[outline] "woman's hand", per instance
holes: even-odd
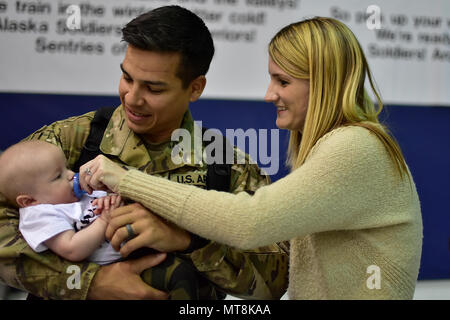
[[[159,290],[153,288],[148,285],[141,279],[140,274],[147,269],[155,266],[162,262],[165,258],[167,254],[152,254],[138,259],[119,262],[104,266],[99,269],[93,279],[88,292],[87,299],[100,300],[140,300],[144,299],[157,300],[168,299],[168,294]]]
[[[80,167],[80,172],[79,179],[82,189],[91,194],[93,190],[110,190],[117,193],[118,186],[121,179],[126,173],[126,170],[103,155],[100,155]]]
[[[123,257],[127,257],[133,251],[143,247],[152,248],[161,252],[183,251],[187,249],[191,240],[190,234],[186,231],[171,223],[160,218],[138,203],[121,207],[115,210],[111,213],[111,219],[106,231],[106,237],[110,242],[114,249],[120,252]],[[126,225],[129,224],[134,235],[130,240],[130,235]],[[122,247],[120,246],[124,241],[128,241]]]

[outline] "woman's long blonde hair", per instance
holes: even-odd
[[[397,170],[401,176],[408,172],[400,147],[384,126],[379,122],[378,118],[383,106],[380,96],[375,88],[374,82],[367,61],[359,43],[351,30],[342,23],[332,18],[315,17],[310,19],[291,24],[285,27],[274,36],[269,45],[269,54],[271,58],[280,68],[293,77],[310,81],[309,103],[303,131],[290,131],[290,137],[287,162],[293,171],[303,164],[312,148],[321,137],[335,128],[352,125],[366,128],[372,132],[381,140],[395,164]],[[378,102],[377,108],[369,97],[364,87],[366,75]]]

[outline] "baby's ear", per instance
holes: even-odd
[[[20,195],[16,197],[16,201],[19,206],[19,207],[23,208],[39,204],[40,203],[31,196],[27,195]]]

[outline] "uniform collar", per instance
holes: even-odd
[[[191,139],[191,151],[188,155],[184,157],[185,161],[179,164],[175,164],[171,158],[172,148],[178,144],[178,141],[172,141],[161,153],[161,155],[153,159],[149,155],[143,139],[132,131],[127,125],[123,107],[119,106],[114,112],[109,122],[100,145],[100,150],[105,154],[118,157],[125,165],[134,167],[149,173],[165,172],[186,166],[195,167],[202,167],[204,164],[200,161],[203,150],[202,143],[202,129],[195,123],[189,110],[188,109],[184,115],[181,128],[189,132]]]

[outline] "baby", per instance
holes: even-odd
[[[61,149],[49,143],[41,141],[30,141],[17,144],[6,150],[0,157],[0,192],[10,201],[19,206],[20,218],[19,229],[27,242],[34,251],[41,252],[50,249],[65,259],[72,261],[80,261],[90,257],[90,261],[103,265],[116,261],[121,258],[120,253],[116,252],[105,240],[105,234],[109,219],[109,211],[120,206],[120,197],[116,195],[108,196],[104,191],[97,191],[90,195],[86,195],[80,201],[73,192],[73,182],[74,172],[66,168],[66,160]],[[105,209],[94,212],[98,203]]]
[[[59,147],[43,141],[34,140],[17,143],[6,150],[0,155],[0,192],[13,204],[19,207],[20,219],[19,228],[24,238],[34,251],[41,252],[49,249],[65,259],[72,261],[80,261],[86,259],[101,265],[107,264],[120,260],[121,256],[105,239],[105,233],[110,217],[110,212],[123,204],[119,195],[109,195],[102,191],[95,191],[90,195],[85,193],[80,200],[75,196],[73,185],[75,173],[67,168],[65,155]],[[169,254],[165,261],[159,265],[145,271],[141,275],[145,282],[158,289],[169,292],[170,299],[199,299],[199,278],[194,268],[185,261]],[[164,279],[159,279],[156,275],[164,275]]]

